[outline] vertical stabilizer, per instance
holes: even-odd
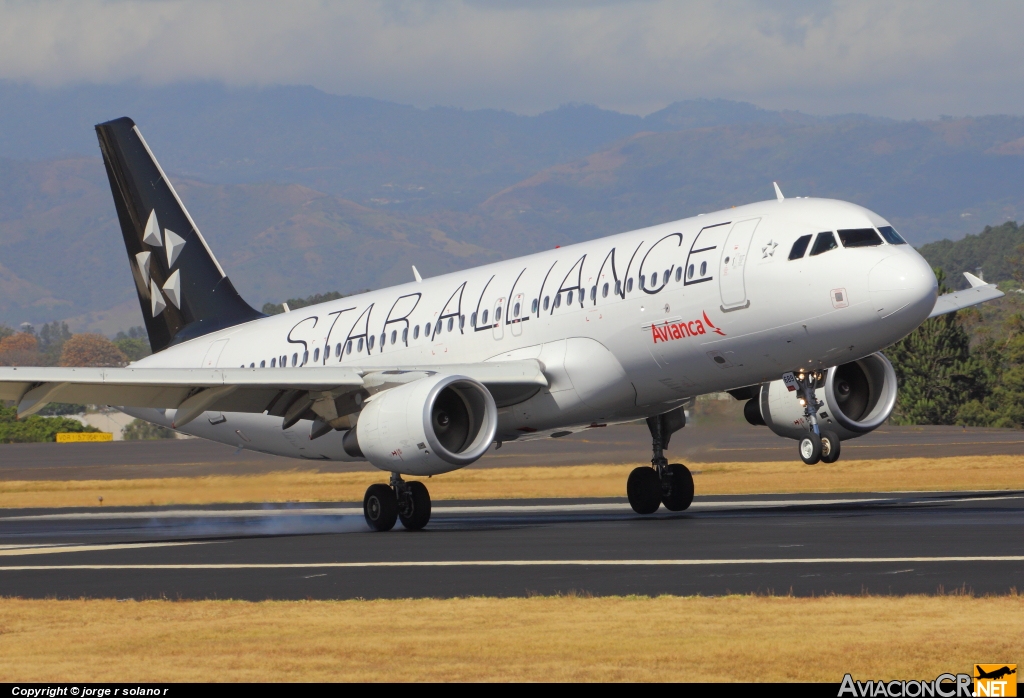
[[[95,126],[152,349],[157,352],[171,345],[221,329],[263,317],[240,297],[218,262],[132,120],[124,117]]]

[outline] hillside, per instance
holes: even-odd
[[[967,236],[957,241],[943,240],[921,246],[918,250],[933,266],[944,270],[952,285],[958,288],[967,287],[961,272],[981,273],[988,282],[1011,281],[1013,270],[1009,258],[1020,255],[1016,248],[1024,243],[1024,230],[1012,220],[998,226],[987,226],[980,234]]]
[[[135,118],[237,287],[255,306],[330,290],[348,293],[408,280],[412,263],[428,276],[772,196],[771,181],[778,180],[787,196],[831,196],[863,204],[886,216],[916,245],[976,233],[983,225],[1024,217],[1024,118],[990,117],[903,122],[854,115],[817,117],[722,100],[681,101],[644,118],[575,104],[533,117],[492,110],[422,109],[361,98],[333,96],[305,87],[230,90],[216,85],[184,85],[158,88],[86,86],[44,90],[0,83],[0,324],[68,319],[75,330],[94,327],[109,334],[137,324],[139,320],[108,188],[95,143],[93,123],[125,113]],[[987,276],[1000,275],[999,242],[966,242],[967,247],[924,247],[955,277],[965,268],[985,267]]]

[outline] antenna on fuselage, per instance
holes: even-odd
[[[416,283],[422,282],[422,278],[415,265],[412,265],[412,269],[415,279]]]
[[[782,193],[778,183],[773,181],[773,184],[778,201],[783,201],[785,197]]]

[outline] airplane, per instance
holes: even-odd
[[[998,680],[1012,674],[1016,674],[1016,668],[1012,669],[1008,666],[1004,666],[990,672],[983,671],[980,667],[976,667],[977,676],[974,678],[981,679],[989,679]]]
[[[364,516],[371,530],[422,529],[430,519],[431,498],[423,482],[402,477],[437,475],[470,465],[494,445],[562,436],[645,419],[652,436],[652,464],[632,470],[626,484],[628,500],[637,514],[686,510],[695,495],[692,475],[684,465],[669,463],[664,453],[673,434],[686,425],[685,409],[696,395],[725,391],[744,401],[747,420],[798,442],[798,456],[809,465],[838,460],[842,441],[869,433],[890,417],[897,395],[896,374],[881,350],[904,337],[928,318],[1003,296],[997,288],[967,273],[970,289],[938,297],[934,271],[884,218],[858,205],[836,200],[784,196],[775,183],[776,198],[424,279],[414,267],[411,282],[266,317],[239,295],[132,119],[125,117],[95,126],[153,355],[123,368],[0,368],[0,399],[15,403],[23,417],[54,401],[111,405],[138,418],[231,446],[296,458],[367,462],[390,474],[389,484],[371,484],[363,500]],[[332,260],[342,275],[350,260]]]

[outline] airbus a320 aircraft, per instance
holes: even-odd
[[[629,502],[638,514],[687,509],[695,491],[686,466],[668,463],[664,453],[672,434],[685,425],[683,406],[696,395],[725,390],[745,402],[747,420],[798,441],[798,455],[808,464],[839,459],[841,442],[881,426],[893,409],[897,388],[893,368],[879,350],[906,336],[927,318],[1002,296],[1001,291],[967,274],[971,289],[939,297],[932,269],[884,218],[857,205],[833,200],[783,197],[746,205],[432,278],[409,283],[268,317],[251,308],[236,291],[134,123],[123,117],[96,128],[153,354],[124,368],[0,368],[0,399],[15,402],[22,417],[53,401],[112,405],[135,417],[233,446],[297,458],[368,462],[391,475],[389,484],[371,485],[364,496],[364,515],[371,529],[422,529],[430,518],[430,496],[423,483],[402,478],[445,473],[474,463],[491,445],[557,436],[646,418],[653,439],[652,467],[637,467],[625,483]],[[349,260],[332,260],[343,275]]]

